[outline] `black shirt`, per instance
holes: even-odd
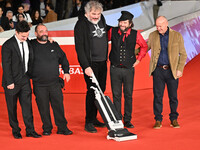
[[[103,26],[103,24],[101,20],[97,23],[99,24],[94,24],[90,23],[90,32],[92,43],[92,61],[105,61],[107,56],[107,45],[106,30]]]
[[[52,43],[49,42],[49,41],[45,44],[41,44],[36,40],[32,40],[31,43],[33,47],[34,55],[33,67],[32,74],[33,84],[44,86],[50,85],[55,83],[58,82],[59,72],[59,64],[61,64],[64,71],[64,73],[69,73],[69,64],[65,54],[56,42]]]

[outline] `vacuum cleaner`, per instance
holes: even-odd
[[[117,141],[124,141],[137,139],[137,135],[128,131],[125,127],[124,129],[124,125],[123,123],[114,106],[114,105],[109,97],[104,95],[94,74],[94,72],[91,77],[91,79],[94,84],[94,86],[89,87],[94,90],[95,96],[95,103],[105,124],[108,129],[108,133],[107,138],[109,140],[111,139]]]

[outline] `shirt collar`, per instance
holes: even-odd
[[[163,35],[159,33],[160,35],[164,36],[168,36],[169,34],[169,26],[167,30],[164,34],[165,35]]]
[[[17,38],[16,34],[15,37],[17,41],[18,45],[19,44],[22,42]]]
[[[125,34],[127,38],[128,35],[130,35],[131,29],[130,27]],[[121,36],[122,33],[119,27],[118,32]]]
[[[26,43],[27,41],[22,42],[18,39],[16,35],[15,36],[16,39],[18,44],[20,45],[22,43]]]

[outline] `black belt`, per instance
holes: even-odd
[[[126,66],[122,65],[113,65],[114,67],[121,68],[128,68]]]
[[[168,65],[158,65],[158,67],[163,69],[166,70],[170,69],[170,66]]]

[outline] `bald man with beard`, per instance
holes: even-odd
[[[175,31],[168,27],[168,23],[167,19],[163,16],[159,16],[156,20],[156,26],[157,30],[151,33],[150,32],[148,43],[148,49],[151,49],[151,53],[150,68],[149,75],[153,77],[153,92],[154,96],[153,107],[155,118],[154,118],[156,122],[153,129],[160,129],[162,126],[162,122],[163,118],[162,114],[163,108],[163,96],[165,87],[165,83],[167,85],[170,107],[171,113],[170,111],[169,118],[171,122],[170,125],[175,128],[180,128],[177,119],[179,115],[177,111],[178,104],[177,93],[179,78],[182,77],[187,55],[184,47],[184,43],[182,35],[178,32]]]

